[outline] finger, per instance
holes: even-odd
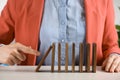
[[[14,63],[10,58],[4,63],[10,65],[14,65]]]
[[[102,70],[104,70],[108,59],[109,58],[105,59],[102,65]]]
[[[12,54],[11,55],[15,57],[21,61],[25,61],[26,57],[25,58],[24,54],[19,53],[16,49],[14,49]]]
[[[112,55],[110,56],[109,56],[106,64],[105,71],[109,71],[109,70],[111,66],[113,61],[114,61],[115,57],[116,56]]]
[[[116,72],[120,72],[120,63],[119,63],[115,70]]]
[[[26,56],[24,54],[20,54],[24,57],[24,60],[26,60]]]
[[[116,58],[116,60],[115,58],[111,66],[110,71],[110,72],[114,72],[120,61],[120,58]]]
[[[24,53],[36,55],[40,55],[40,52],[37,51],[29,47],[27,47],[21,44],[18,44],[17,46],[17,50]]]
[[[11,55],[11,59],[14,64],[20,64],[21,62],[19,59]]]

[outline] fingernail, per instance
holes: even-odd
[[[30,46],[28,46],[28,48],[33,48]]]
[[[40,55],[40,52],[37,51],[37,53],[36,51],[37,55]]]
[[[106,69],[104,70],[108,72],[108,69]]]
[[[116,70],[117,74],[119,71],[120,70]]]
[[[113,73],[115,71],[110,71]]]
[[[102,67],[102,71],[103,70],[106,68]]]
[[[24,62],[26,59],[26,57],[24,57]]]
[[[120,71],[117,70],[116,72],[118,73]]]
[[[115,70],[110,70],[111,73],[115,72],[113,71]]]

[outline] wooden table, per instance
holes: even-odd
[[[102,71],[100,66],[97,66],[97,72],[95,73],[82,73],[74,72],[76,73],[68,72],[70,73],[60,72],[62,73],[56,72],[55,73],[49,72],[36,72],[34,71],[36,67],[37,66],[8,66],[4,67],[0,66],[0,80],[120,80],[120,73],[109,73]],[[48,66],[43,66],[42,65],[41,70],[49,70],[52,68]],[[69,69],[72,67],[68,67]],[[57,67],[54,68],[57,69]],[[61,68],[64,69],[64,67]]]

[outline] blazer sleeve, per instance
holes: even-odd
[[[114,22],[114,9],[112,0],[106,0],[109,2],[107,2],[106,17],[104,29],[103,41],[102,48],[104,58],[108,57],[110,54],[114,52],[120,54],[120,52],[118,44],[118,37]]]
[[[15,21],[16,17],[14,16],[16,16],[15,11],[15,1],[13,0],[8,0],[7,4],[6,5],[1,13],[0,18],[0,44],[9,44],[14,38],[14,33]]]

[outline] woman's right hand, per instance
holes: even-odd
[[[41,54],[37,51],[35,50],[34,50],[31,48],[26,46],[19,43],[13,43],[15,44],[5,45],[1,47],[0,48],[0,63],[12,65],[16,64],[20,64],[21,62],[26,60],[26,56],[24,55],[27,54],[32,54],[37,56]],[[23,54],[24,52],[25,54]]]

